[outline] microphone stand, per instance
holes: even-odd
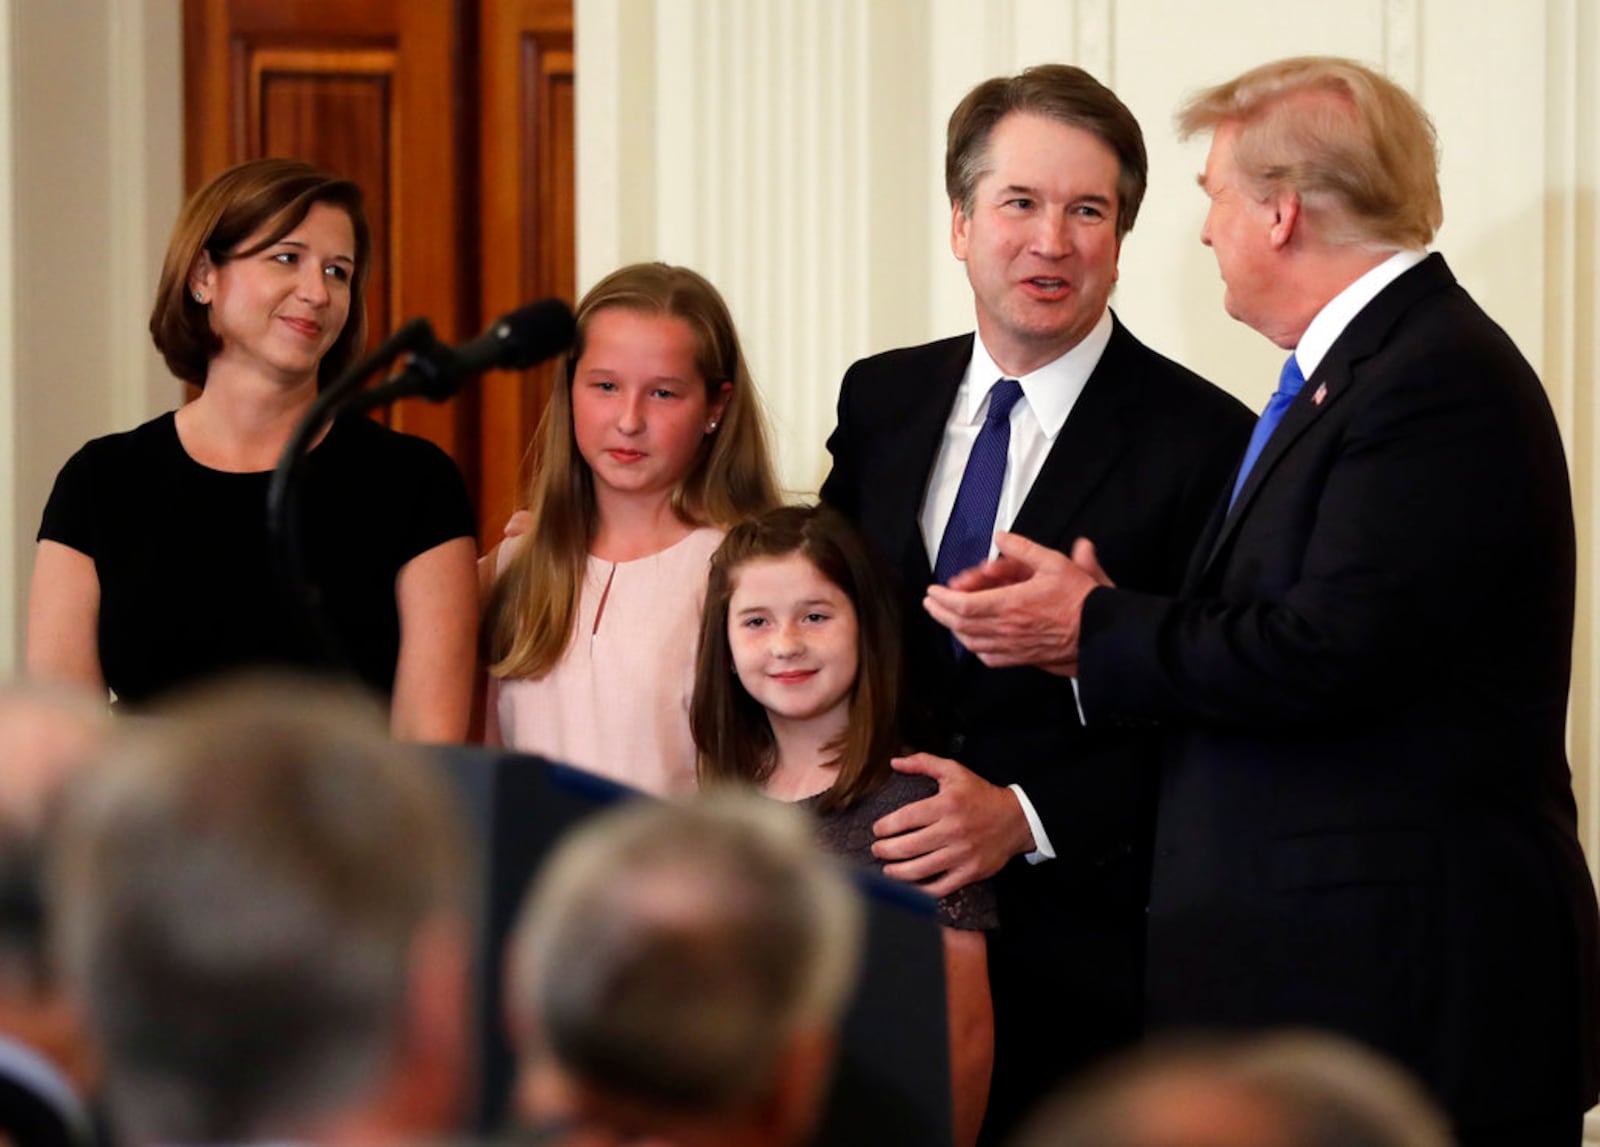
[[[321,431],[341,412],[369,410],[410,394],[426,392],[422,380],[432,379],[447,352],[437,341],[428,320],[419,317],[404,324],[369,355],[350,366],[318,396],[289,439],[270,480],[266,506],[268,538],[281,591],[291,613],[298,616],[325,668],[350,673],[354,671],[346,648],[327,615],[321,589],[311,577],[306,564],[300,521],[298,493],[303,472],[302,463]],[[392,364],[403,353],[412,355],[408,367],[399,378],[362,393],[360,386],[374,371]]]

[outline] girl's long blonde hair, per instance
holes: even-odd
[[[779,504],[759,402],[728,307],[716,289],[695,271],[662,263],[643,263],[622,267],[596,284],[577,306],[577,338],[566,360],[565,382],[554,389],[537,429],[527,505],[531,520],[524,542],[494,586],[485,618],[490,673],[498,678],[542,677],[552,670],[568,646],[587,559],[598,523],[592,472],[578,450],[573,427],[571,388],[591,320],[606,308],[624,308],[641,314],[679,318],[695,333],[697,368],[713,400],[725,381],[733,384],[717,430],[705,436],[690,472],[672,493],[672,511],[688,525],[727,527]]]

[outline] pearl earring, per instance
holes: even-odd
[[[194,290],[193,295],[194,301],[198,304],[204,304],[205,300],[203,293],[199,290]]]
[[[708,434],[714,433],[717,429],[719,424],[717,420],[712,420],[707,423],[705,432]]]

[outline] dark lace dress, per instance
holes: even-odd
[[[872,828],[874,821],[903,806],[933,795],[937,792],[937,783],[926,776],[894,772],[884,785],[851,807],[831,813],[819,812],[820,794],[797,802],[817,819],[819,840],[830,852],[882,869],[882,862],[872,855],[871,847],[875,840]],[[988,880],[966,886],[937,901],[940,922],[947,927],[965,930],[992,930],[999,925],[994,894]]]

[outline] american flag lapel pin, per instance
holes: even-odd
[[[1320,406],[1328,395],[1327,386],[1325,382],[1318,385],[1312,396],[1312,402],[1314,406]]]

